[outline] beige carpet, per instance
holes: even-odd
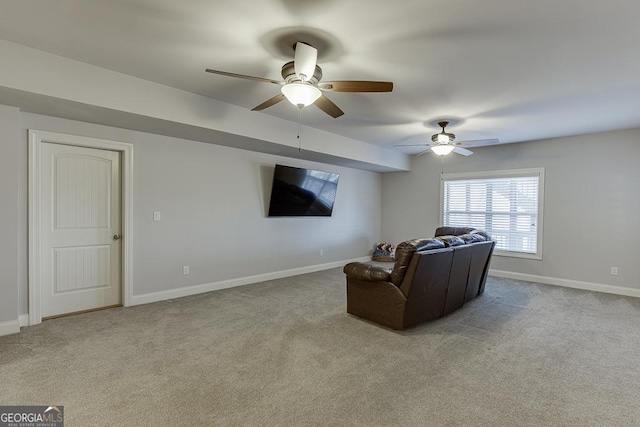
[[[447,317],[400,334],[345,314],[345,282],[340,268],[331,270],[127,309],[114,309],[44,322],[15,335],[0,337],[0,405],[65,405],[66,426],[211,426],[640,426],[640,299],[490,278],[484,295]]]

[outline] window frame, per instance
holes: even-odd
[[[439,223],[442,227],[444,224],[444,191],[445,181],[482,179],[505,178],[530,177],[538,177],[538,205],[536,239],[537,237],[536,253],[530,253],[511,251],[496,248],[493,255],[508,257],[542,260],[543,234],[544,198],[544,179],[545,167],[539,168],[529,168],[506,170],[453,173],[442,173],[440,180],[440,196],[439,213],[440,211]]]

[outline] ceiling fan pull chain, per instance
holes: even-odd
[[[302,109],[300,106],[298,109],[298,120],[297,133],[297,137],[299,145],[298,147],[298,151],[301,151],[301,113]]]

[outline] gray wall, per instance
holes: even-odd
[[[280,157],[115,128],[20,112],[20,135],[11,149],[14,155],[2,159],[11,167],[15,199],[20,189],[21,203],[13,202],[15,214],[12,223],[20,248],[20,259],[12,265],[21,271],[19,312],[23,314],[28,312],[27,253],[26,249],[27,229],[27,128],[134,143],[134,217],[133,294],[137,295],[329,263],[366,256],[380,236],[381,210],[381,176],[376,173]],[[325,170],[340,173],[336,204],[332,218],[266,218],[265,211],[270,191],[272,169],[275,163]],[[153,221],[153,211],[161,211],[162,219],[158,223]],[[190,275],[182,275],[182,265],[190,265]],[[16,252],[16,242],[4,250]],[[12,293],[16,285],[6,284]],[[15,315],[15,299],[11,307]]]
[[[19,269],[18,263],[19,243],[19,217],[19,185],[16,177],[22,175],[19,163],[20,155],[20,147],[16,144],[18,136],[19,111],[15,108],[0,106],[0,143],[2,147],[2,153],[0,157],[0,198],[2,206],[0,210],[0,230],[2,230],[2,243],[0,247],[0,323],[16,321],[18,317],[18,286],[17,288]]]
[[[439,222],[440,186],[439,178],[441,173],[481,171],[539,167],[545,167],[544,233],[543,238],[543,261],[495,256],[491,268],[498,270],[592,283],[640,289],[640,222],[637,217],[640,210],[640,129],[553,139],[473,149],[474,155],[467,157],[452,154],[442,159],[430,153],[413,159],[412,172],[383,175],[382,216],[382,239],[395,243],[414,237],[432,236]],[[619,266],[619,276],[610,276],[610,266]]]
[[[639,249],[640,225],[636,215],[640,210],[640,133],[639,129],[473,149],[476,153],[468,158],[452,155],[442,159],[429,154],[414,159],[411,173],[380,174],[290,159],[114,128],[19,112],[13,108],[0,106],[0,136],[4,148],[0,161],[0,196],[3,200],[0,221],[5,234],[0,249],[0,323],[14,321],[28,310],[27,239],[27,134],[30,128],[134,143],[134,295],[232,279],[366,256],[374,243],[383,240],[395,243],[417,236],[431,236],[439,220],[439,177],[441,172],[463,172],[538,167],[546,168],[543,261],[495,257],[491,267],[498,270],[640,289]],[[333,171],[342,174],[333,218],[265,218],[271,168],[276,163]],[[162,211],[162,222],[152,222],[152,212]],[[180,266],[191,265],[191,274],[183,277]],[[610,265],[619,267],[619,276],[609,275]]]

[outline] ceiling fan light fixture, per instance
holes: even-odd
[[[281,91],[290,103],[301,108],[305,107],[312,104],[323,95],[319,88],[310,84],[300,83],[297,82],[293,83],[289,83],[282,86]]]
[[[448,154],[452,152],[455,147],[451,145],[446,145],[442,144],[444,145],[436,145],[430,148],[436,154],[440,156],[443,156]]]

